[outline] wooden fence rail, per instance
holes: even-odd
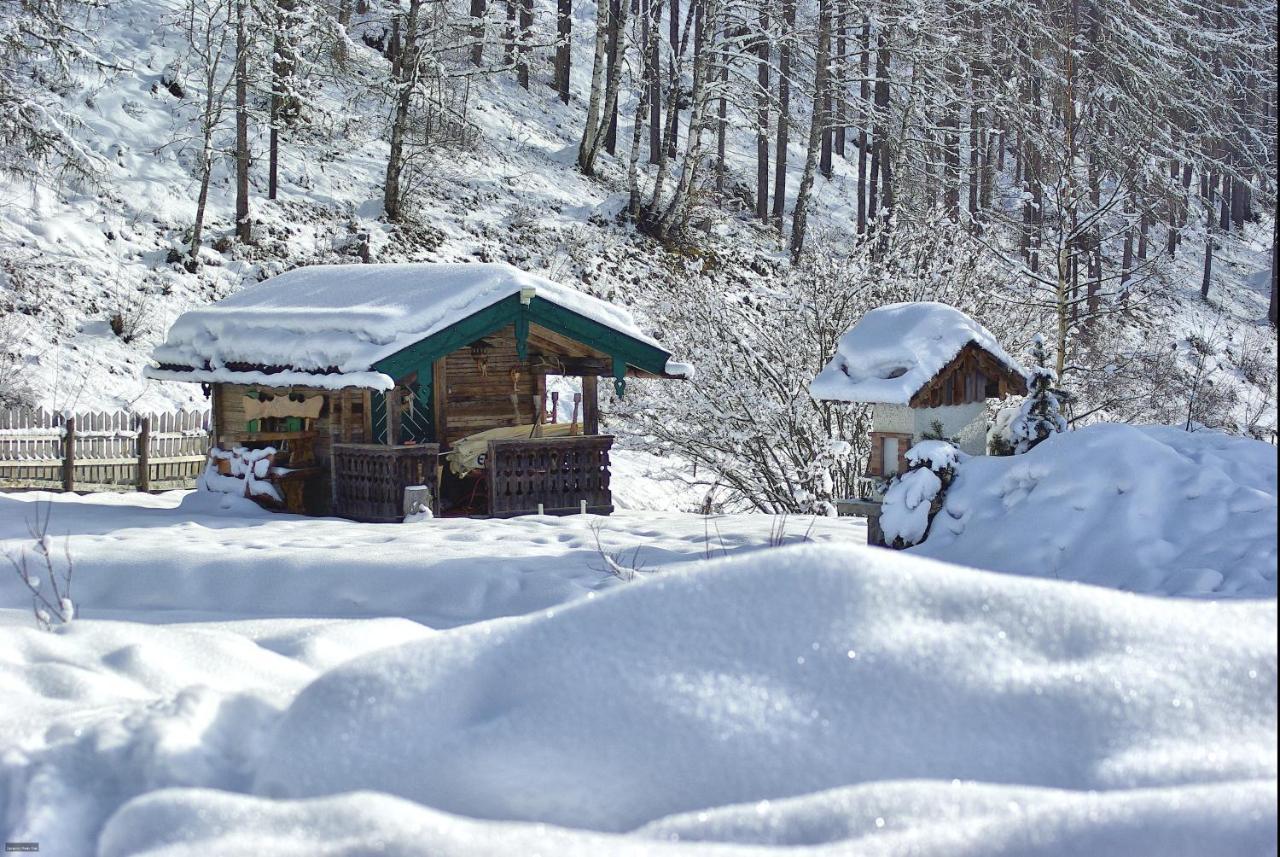
[[[130,414],[122,411],[63,414],[40,410],[0,410],[0,487],[59,488],[65,491],[120,490],[135,488],[142,491],[191,487],[202,470],[210,442],[211,420],[209,411],[183,411],[145,415]]]

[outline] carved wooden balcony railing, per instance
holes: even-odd
[[[363,522],[398,522],[403,520],[405,488],[419,485],[428,486],[432,513],[438,513],[438,492],[436,483],[438,444],[424,444],[401,446],[370,444],[337,443],[333,445],[335,515]]]
[[[609,453],[614,437],[597,435],[553,438],[490,440],[487,458],[489,514],[495,518],[537,513],[540,503],[545,514],[569,514],[581,512],[584,500],[588,514],[610,514],[613,510],[610,487]]]

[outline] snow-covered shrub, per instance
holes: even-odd
[[[845,253],[833,252],[837,238],[815,232],[809,245],[813,250],[794,268],[775,267],[771,259],[755,259],[753,275],[742,264],[711,269],[688,263],[669,278],[653,277],[637,281],[652,329],[664,331],[662,339],[699,370],[696,380],[674,384],[635,384],[615,410],[632,419],[640,435],[716,472],[737,502],[767,513],[807,513],[825,488],[825,476],[811,467],[833,437],[849,443],[848,454],[826,467],[832,498],[855,496],[869,455],[870,406],[814,401],[807,386],[833,355],[838,338],[870,309],[897,301],[941,300],[977,318],[1002,340],[1022,339],[1030,332],[1009,325],[1024,323],[991,297],[991,280],[1001,276],[972,237],[948,222],[932,220],[916,224],[901,222],[879,242],[856,243]]]
[[[1063,393],[1055,387],[1056,373],[1048,366],[1043,337],[1037,334],[1033,339],[1029,353],[1032,365],[1028,372],[1028,394],[1021,403],[1002,409],[997,415],[987,436],[988,450],[991,455],[1011,455],[1025,453],[1054,433],[1066,431],[1069,426],[1061,411]]]
[[[936,440],[925,440],[912,447],[906,455],[909,468],[892,479],[883,498],[880,523],[886,545],[898,549],[906,548],[924,541],[933,517],[942,508],[946,490],[954,480],[956,469],[964,454],[948,442]]]
[[[832,516],[837,515],[834,472],[841,468],[852,450],[851,444],[844,440],[831,439],[810,464],[805,475],[805,483],[799,490],[796,498],[805,512],[817,515]]]

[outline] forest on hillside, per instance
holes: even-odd
[[[1040,332],[1073,420],[1155,421],[1275,436],[1276,5],[1268,0],[863,0],[554,0],[17,0],[0,7],[0,171],[5,197],[0,223],[1,397],[8,403],[52,401],[48,370],[30,367],[36,340],[60,341],[86,320],[105,319],[123,352],[89,348],[78,365],[143,354],[175,310],[300,263],[501,257],[626,302],[701,372],[696,384],[645,388],[612,405],[612,418],[639,443],[675,451],[719,475],[730,498],[764,510],[798,511],[842,488],[864,468],[866,407],[813,402],[806,387],[841,333],[869,308],[897,300],[943,300],[974,314],[1019,352]],[[74,257],[54,263],[30,224],[52,211],[85,221],[88,211],[115,246],[95,268]],[[532,195],[527,177],[485,198],[458,165],[482,175],[537,150],[526,172],[563,192]],[[121,184],[123,174],[168,187],[163,207]],[[123,80],[146,84],[145,98],[118,95]],[[315,223],[308,247],[296,239],[299,222]],[[836,438],[855,441],[851,454],[834,459]],[[537,254],[551,234],[559,255]],[[490,201],[502,216],[473,216]]]

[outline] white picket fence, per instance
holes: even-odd
[[[88,412],[65,415],[41,410],[0,410],[0,487],[35,487],[77,490],[165,489],[191,486],[202,469],[210,442],[211,420],[209,411],[183,411],[142,415],[123,412]]]

